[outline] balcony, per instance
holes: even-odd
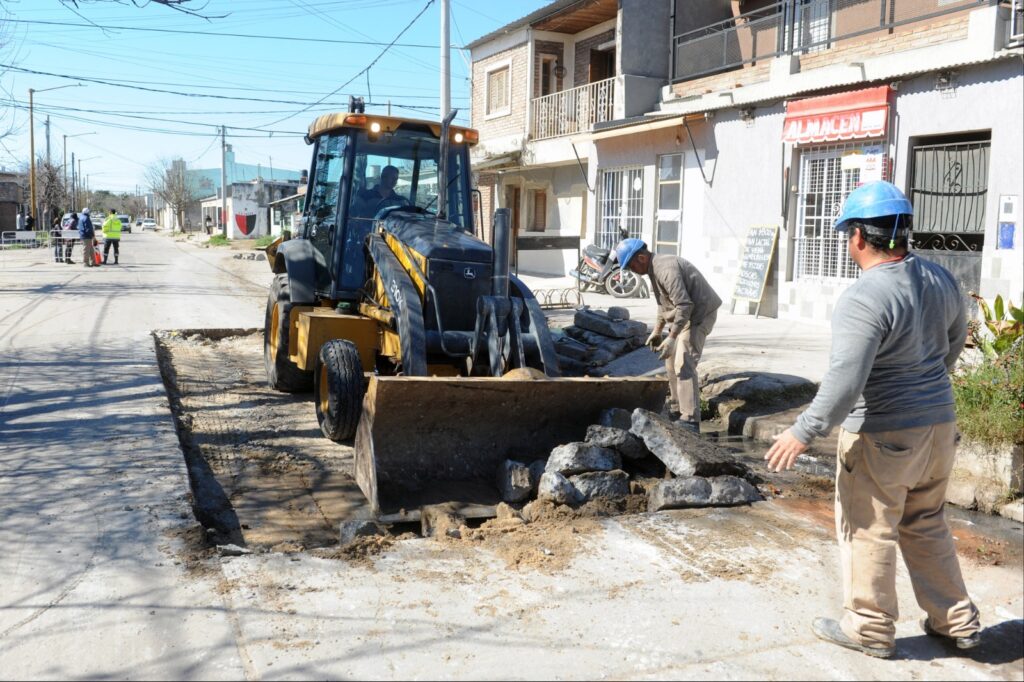
[[[998,0],[816,0],[803,1],[783,0],[756,10],[673,37],[672,82],[679,82],[736,69],[786,54],[803,54],[827,50],[836,43],[878,32],[892,32],[901,26],[983,6],[997,4]],[[1014,0],[1015,6],[1019,8],[1021,0]]]
[[[574,134],[589,131],[595,123],[614,120],[614,102],[615,78],[609,78],[582,86],[533,99],[531,105],[531,139],[538,140]]]

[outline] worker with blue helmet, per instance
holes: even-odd
[[[646,342],[664,360],[669,381],[670,395],[668,403],[669,416],[691,431],[699,432],[700,416],[700,398],[697,369],[706,338],[713,328],[722,301],[697,268],[684,259],[664,254],[652,255],[642,240],[630,238],[621,241],[615,248],[616,259],[621,266],[641,275],[649,275],[658,308],[656,323]],[[669,334],[663,337],[664,327],[669,324]]]
[[[980,644],[979,614],[964,585],[951,532],[942,512],[957,439],[953,393],[949,373],[961,352],[967,336],[966,308],[956,280],[946,269],[908,251],[914,206],[891,182],[868,183],[851,192],[834,227],[845,234],[850,257],[862,271],[859,279],[840,296],[832,317],[833,338],[829,368],[812,403],[764,455],[771,470],[788,469],[813,440],[840,424],[836,489],[836,518],[843,578],[844,610],[840,620],[818,618],[811,629],[822,640],[885,659],[895,654],[896,580],[896,547],[899,543],[920,606],[928,614],[921,624],[926,634],[945,639],[963,650]]]

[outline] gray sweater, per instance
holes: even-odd
[[[677,335],[691,324],[700,324],[706,316],[718,309],[722,302],[714,290],[694,265],[682,258],[664,254],[653,255],[649,273],[655,298],[658,304],[658,310],[656,324],[659,328],[669,322],[671,331]]]
[[[847,431],[868,433],[903,429],[955,421],[954,403],[949,372],[963,348],[967,333],[965,307],[954,277],[943,267],[911,254],[901,261],[881,264],[869,269],[839,299],[832,320],[833,334],[829,368],[810,407],[799,416],[791,432],[802,442],[809,443],[813,438],[825,436],[839,422]]]

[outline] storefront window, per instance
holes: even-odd
[[[849,256],[846,237],[833,228],[848,194],[863,182],[883,178],[885,161],[882,145],[877,142],[841,144],[807,149],[801,153],[797,221],[795,233],[795,279],[829,279],[848,280],[858,278],[860,270]]]

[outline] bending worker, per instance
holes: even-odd
[[[643,241],[631,238],[622,241],[614,248],[619,265],[641,275],[649,275],[658,310],[655,326],[646,343],[654,349],[665,362],[670,388],[669,415],[693,432],[699,432],[700,418],[700,399],[697,366],[702,354],[705,341],[714,326],[722,301],[699,271],[685,259],[666,254],[652,255]],[[670,325],[668,336],[662,337],[666,325]]]
[[[944,517],[944,501],[957,441],[953,392],[948,374],[962,351],[967,334],[965,306],[955,279],[945,268],[907,252],[913,208],[901,191],[890,183],[877,180],[851,192],[834,227],[846,236],[850,256],[862,271],[860,278],[840,296],[832,320],[833,337],[829,368],[812,403],[776,441],[765,456],[771,470],[789,469],[814,438],[824,436],[842,421],[838,442],[835,515],[843,582],[844,608],[841,620],[817,618],[811,628],[823,640],[882,659],[895,655],[895,622],[898,617],[896,589],[896,545],[900,546],[918,603],[928,615],[921,623],[924,632],[967,650],[981,643],[978,611],[965,588],[951,532]]]
[[[107,264],[110,249],[113,244],[115,264],[119,263],[119,244],[121,236],[122,224],[115,213],[110,212],[107,218],[102,225],[102,231],[104,236],[103,259],[103,264]]]

